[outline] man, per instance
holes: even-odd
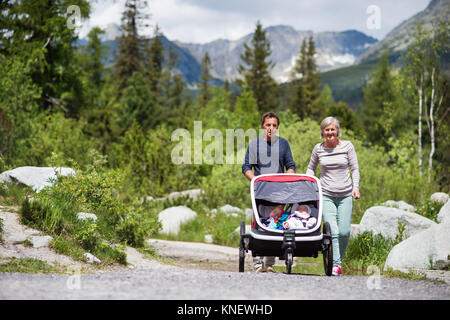
[[[244,162],[242,166],[242,172],[250,181],[256,176],[263,174],[278,173],[284,173],[285,168],[287,173],[295,173],[295,163],[293,160],[291,151],[288,141],[276,135],[280,123],[277,115],[271,111],[262,115],[261,122],[261,128],[263,131],[263,135],[251,141],[247,149]],[[274,272],[273,267],[275,261],[275,257],[254,257],[253,261],[256,272]],[[277,216],[281,214],[283,206],[277,206],[266,212],[259,212],[264,219],[270,216]]]

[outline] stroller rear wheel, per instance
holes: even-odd
[[[332,238],[331,233],[331,228],[328,222],[323,223],[323,233],[324,237],[322,247],[323,247],[322,251],[323,255],[324,269],[325,273],[328,277],[332,275],[333,259]]]
[[[242,221],[240,227],[240,236],[239,255],[239,272],[244,272],[245,264],[245,257],[246,251],[244,238],[245,232],[245,223],[246,222]]]

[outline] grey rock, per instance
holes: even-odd
[[[440,203],[444,203],[445,204],[449,199],[449,195],[446,193],[440,192],[436,192],[431,195],[430,200],[436,202]]]
[[[75,175],[75,171],[71,168],[55,167],[41,167],[25,166],[6,171],[0,174],[0,182],[17,183],[32,187],[36,192],[40,192],[44,188],[52,185],[52,181],[55,181],[57,178],[57,174],[62,176]]]
[[[213,236],[209,234],[208,234],[204,236],[204,242],[207,243],[211,243],[209,244],[213,243]]]
[[[250,233],[251,227],[251,225],[246,225],[245,228],[245,232],[246,234]],[[233,232],[234,233],[238,233],[239,235],[240,231],[240,226],[236,228]]]
[[[437,224],[435,222],[420,215],[410,212],[398,209],[381,206],[375,206],[366,210],[360,222],[359,231],[361,233],[367,231],[371,231],[376,234],[381,234],[385,237],[393,239],[397,236],[399,223],[405,224],[405,232],[404,236],[408,237],[417,234]]]
[[[87,220],[89,219],[93,221],[94,222],[96,222],[98,218],[97,217],[96,215],[91,213],[80,212],[78,213],[77,214],[77,218],[80,220]]]
[[[173,192],[171,193],[166,197],[153,198],[152,196],[148,196],[146,199],[149,201],[159,201],[174,200],[179,198],[188,196],[191,199],[195,201],[202,195],[204,194],[204,191],[200,189],[189,189],[191,190],[187,190],[178,192]]]
[[[411,269],[447,269],[450,265],[450,223],[446,223],[444,224],[437,224],[424,231],[417,234],[401,242],[392,249],[387,258],[385,265],[385,269],[390,268],[401,271]]]
[[[96,257],[90,253],[84,253],[84,255],[86,262],[93,264],[100,264],[101,262],[101,260],[100,260]]]
[[[241,217],[243,214],[243,210],[237,207],[234,207],[228,204],[225,205],[217,209],[212,209],[210,212],[212,217],[214,218],[216,215],[218,211],[225,213],[226,216],[239,217]],[[252,209],[247,209],[250,210]]]
[[[382,204],[383,206],[397,208],[401,210],[412,212],[413,212],[417,209],[415,207],[401,200],[402,201],[400,201],[389,200]]]
[[[437,221],[440,223],[450,223],[450,201],[449,199],[446,203],[440,210],[437,217]]]
[[[180,228],[180,224],[196,218],[197,213],[185,206],[177,206],[175,207],[171,207],[166,209],[159,213],[158,218],[162,225],[161,233],[166,234],[178,234]]]
[[[32,236],[28,238],[32,244],[34,248],[48,247],[49,246],[49,242],[54,239],[50,236]]]
[[[350,237],[352,238],[356,236],[359,232],[360,225],[358,224],[351,224]]]
[[[248,221],[249,220],[252,218],[253,214],[253,209],[249,208],[246,208],[244,212],[245,212],[245,217]]]

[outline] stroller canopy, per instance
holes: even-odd
[[[276,203],[280,203],[282,204],[315,201],[319,200],[319,192],[317,182],[312,178],[307,176],[293,175],[276,175],[270,176],[266,176],[258,177],[254,182],[254,195],[255,199],[264,200]]]

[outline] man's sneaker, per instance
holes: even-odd
[[[342,272],[340,266],[336,265],[335,265],[332,270],[332,276],[342,276]]]
[[[262,266],[260,266],[256,268],[255,272],[260,273],[261,272],[265,272],[265,271]]]
[[[267,266],[266,268],[265,266],[265,271],[268,272],[275,273],[275,271],[272,266]]]

